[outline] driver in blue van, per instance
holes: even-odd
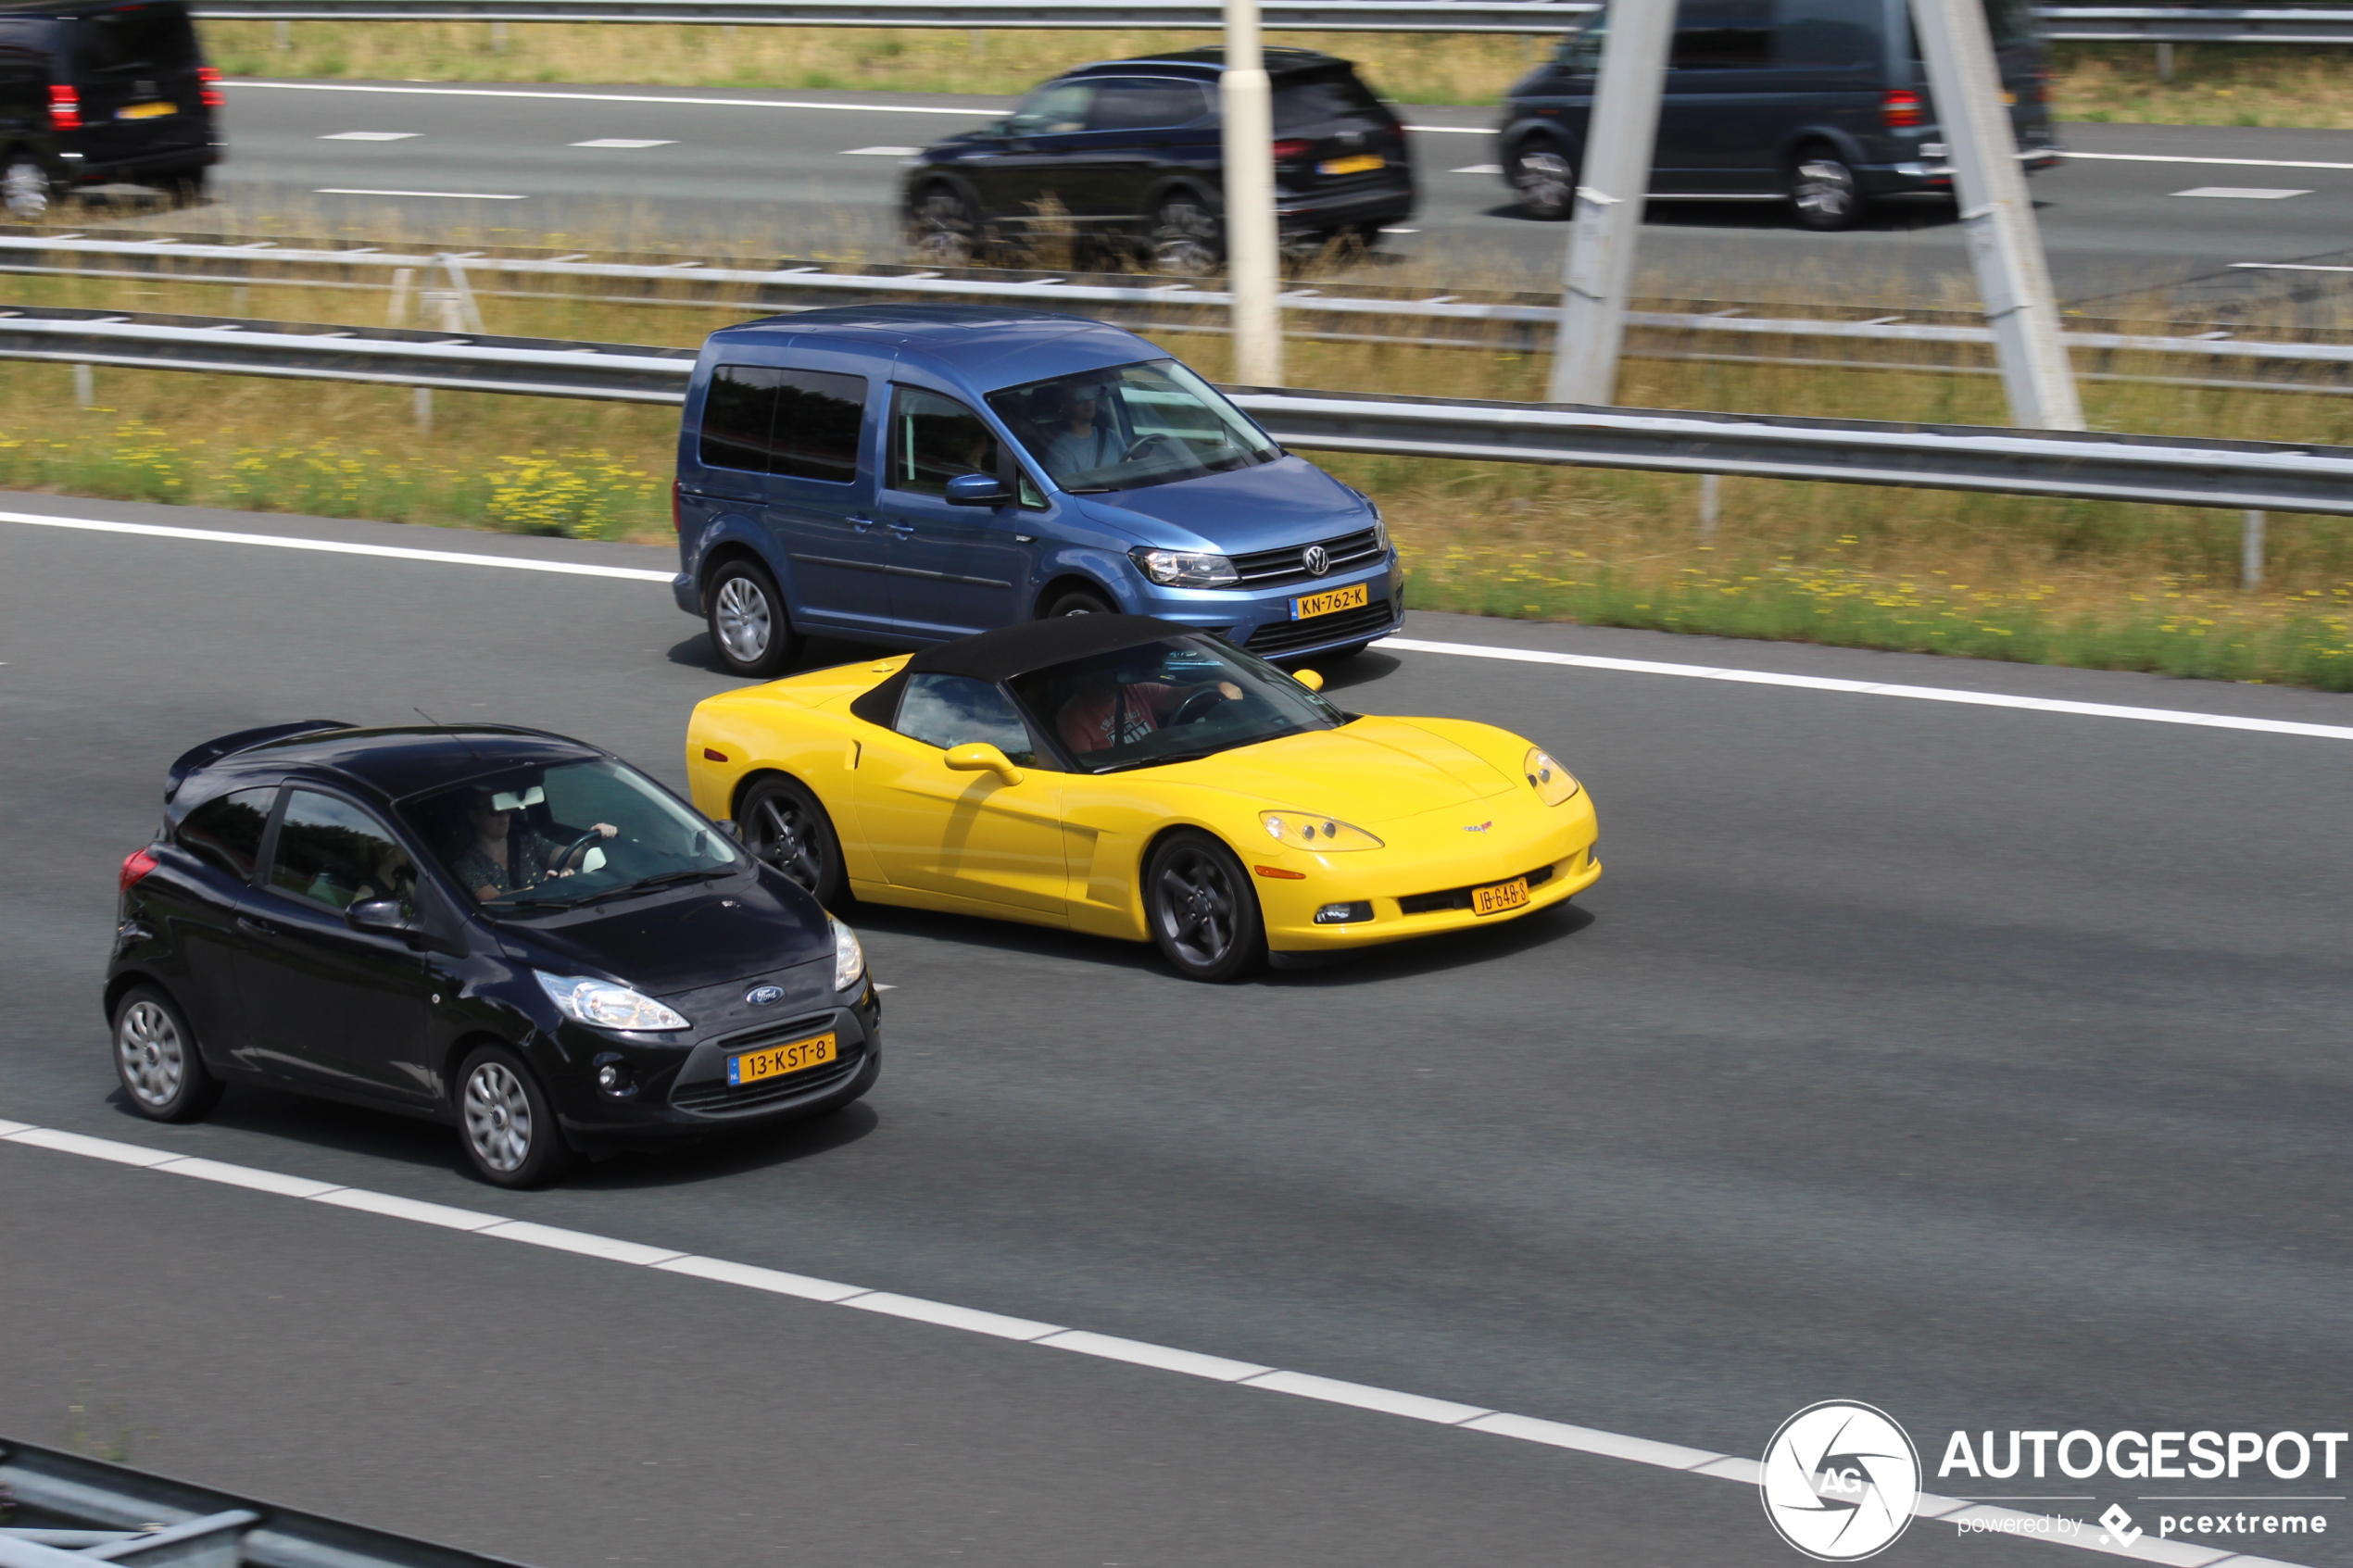
[[[535,786],[521,790],[475,789],[464,812],[465,833],[447,856],[450,872],[482,902],[530,888],[549,877],[568,876],[586,867],[586,859],[596,847],[584,841],[569,851],[513,820],[524,808],[544,802],[544,789]],[[610,822],[595,822],[594,831],[604,839],[613,838],[619,830]]]
[[[1100,418],[1105,389],[1099,383],[1087,383],[1075,385],[1051,384],[1041,391],[1061,395],[1061,408],[1049,415],[1047,442],[1042,459],[1056,481],[1118,463],[1126,453],[1115,421]]]

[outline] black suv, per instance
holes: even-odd
[[[205,64],[185,3],[180,0],[100,5],[16,4],[0,0],[0,204],[15,220],[37,220],[57,196],[76,187],[124,182],[163,187],[186,201],[202,194],[210,167],[222,157],[213,112],[222,105],[219,72]]]
[[[925,264],[955,266],[1057,232],[1141,259],[1156,270],[1190,274],[1212,270],[1223,261],[1223,185],[1218,82],[1224,68],[1222,49],[1202,48],[1165,56],[1088,65],[1037,88],[1012,115],[993,125],[937,143],[912,161],[904,184],[904,207],[913,256]],[[1416,193],[1403,126],[1341,59],[1302,49],[1267,49],[1264,59],[1272,81],[1276,196],[1279,229],[1287,248],[1308,253],[1342,235],[1373,245],[1381,229],[1410,218]]]
[[[1829,231],[1853,226],[1875,195],[1952,193],[1952,179],[1910,25],[1907,0],[1680,0],[1662,104],[1651,199],[1787,201],[1803,226]],[[1513,86],[1499,131],[1502,170],[1529,216],[1554,220],[1569,215],[1599,69],[1605,15],[1566,40],[1553,60]],[[2030,172],[2061,162],[2045,100],[2044,47],[2033,30],[2030,0],[1985,0],[2016,136]]]

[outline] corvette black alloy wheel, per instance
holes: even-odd
[[[1189,978],[1210,982],[1231,981],[1254,971],[1265,957],[1263,920],[1257,900],[1240,864],[1223,844],[1204,834],[1189,830],[1170,835],[1156,847],[1147,872],[1146,889],[1153,939],[1173,966]]]
[[[808,789],[793,779],[773,776],[755,784],[738,809],[737,825],[747,849],[816,897],[830,910],[843,903],[847,888],[839,843],[824,808]]]

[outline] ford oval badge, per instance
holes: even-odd
[[[745,999],[748,1004],[757,1007],[773,1005],[784,999],[786,993],[782,987],[772,985],[765,985],[752,988],[746,993]]]

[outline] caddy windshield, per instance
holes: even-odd
[[[1183,636],[1078,659],[1014,677],[1009,684],[1032,718],[1054,736],[1079,771],[1106,772],[1197,759],[1291,734],[1333,729],[1351,718],[1272,665],[1207,636]]]
[[[1172,358],[1064,376],[992,393],[987,401],[1028,453],[1065,492],[1085,493],[1135,489],[1271,462],[1281,450],[1214,388]]]
[[[525,910],[573,907],[654,887],[733,874],[749,862],[720,831],[635,771],[606,759],[513,768],[410,799],[399,807],[402,817],[451,878],[485,908]]]

